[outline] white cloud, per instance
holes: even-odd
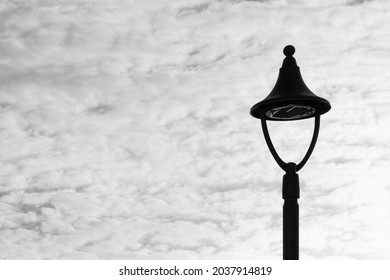
[[[117,258],[136,259],[242,259],[281,258],[281,171],[273,160],[264,142],[259,121],[250,117],[249,108],[268,94],[274,85],[283,57],[282,48],[291,43],[296,47],[295,56],[306,84],[317,94],[330,100],[333,109],[322,118],[320,136],[312,157],[301,172],[301,254],[303,258],[388,259],[390,254],[387,202],[389,194],[389,134],[388,91],[390,87],[386,71],[389,62],[388,39],[390,5],[385,1],[192,1],[93,1],[57,1],[9,2],[1,4],[0,39],[0,183],[0,209],[3,214],[0,221],[1,258],[22,259],[113,259]],[[295,160],[301,158],[309,143],[313,127],[312,120],[289,126],[270,124],[271,137],[283,158]]]

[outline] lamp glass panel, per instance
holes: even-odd
[[[314,107],[308,105],[296,104],[289,104],[287,105],[286,105],[270,109],[265,113],[268,118],[278,120],[296,120],[307,117],[314,114],[316,111]]]

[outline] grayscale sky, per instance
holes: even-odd
[[[301,191],[300,208],[301,259],[390,259],[390,1],[336,0],[329,1],[297,0],[242,1],[238,0],[84,1],[21,0],[0,2],[0,259],[282,259],[281,217],[282,209],[281,186],[282,170],[276,165],[265,144],[259,121],[248,114],[251,106],[265,97],[274,86],[283,58],[282,48],[290,43],[296,47],[295,56],[305,81],[312,91],[331,102],[332,110],[323,116],[318,143],[310,160],[300,172]],[[313,129],[313,119],[302,121],[270,124],[270,134],[285,161],[299,161],[307,149]]]

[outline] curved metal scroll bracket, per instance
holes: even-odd
[[[288,167],[288,163],[285,163],[280,157],[277,153],[274,147],[270,138],[267,126],[266,120],[263,118],[261,120],[263,133],[268,147],[272,155],[279,166],[287,173]],[[312,139],[309,147],[308,150],[305,155],[301,161],[297,166],[296,164],[296,172],[303,168],[304,164],[305,165],[312,153],[314,148],[317,141],[318,136],[320,127],[320,114],[315,117],[314,129]]]
[[[298,171],[303,168],[303,167],[306,163],[311,155],[316,144],[319,133],[320,125],[320,115],[318,115],[315,117],[315,121],[313,134],[311,142],[307,152],[306,153],[306,154],[299,164],[297,166],[297,171]]]
[[[285,172],[287,168],[287,164],[280,158],[275,149],[270,138],[266,122],[265,118],[262,118],[261,121],[263,133],[268,147],[272,155],[276,161],[279,166],[280,166]]]

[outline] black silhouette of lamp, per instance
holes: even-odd
[[[283,176],[282,195],[284,200],[283,211],[283,260],[299,260],[299,210],[298,199],[300,194],[299,187],[299,178],[297,172],[302,169],[312,153],[318,137],[320,125],[320,116],[331,109],[331,105],[326,99],[319,97],[309,90],[303,80],[298,66],[294,57],[295,49],[293,46],[289,45],[284,48],[283,52],[285,56],[276,84],[270,94],[263,100],[252,107],[249,113],[256,118],[261,119],[263,133],[268,147],[277,164],[287,173]],[[291,162],[286,163],[279,157],[271,141],[267,126],[267,121],[290,121],[306,119],[309,118],[314,118],[314,130],[311,142],[307,152],[299,164]]]

